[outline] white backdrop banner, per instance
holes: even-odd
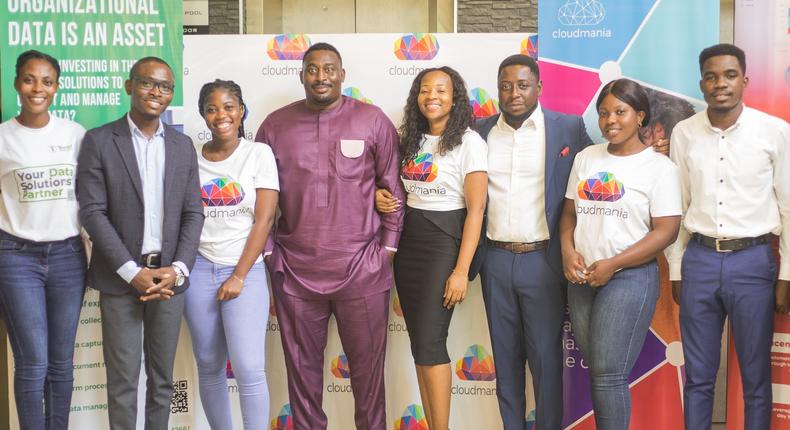
[[[398,126],[412,80],[424,68],[445,65],[455,68],[465,78],[476,116],[483,117],[497,113],[496,78],[498,64],[507,56],[517,53],[536,55],[537,39],[534,34],[381,34],[184,36],[184,111],[174,111],[174,119],[196,143],[210,140],[210,134],[197,110],[197,100],[200,86],[217,78],[235,80],[242,88],[249,113],[245,124],[247,137],[252,139],[266,115],[279,107],[304,97],[304,91],[299,79],[302,52],[311,44],[322,41],[333,44],[341,53],[346,74],[343,94],[370,102],[382,108]],[[501,428],[495,392],[495,372],[479,281],[470,284],[468,298],[456,309],[450,329],[448,347],[453,369],[451,427],[464,430]],[[70,428],[85,430],[103,430],[108,428],[104,367],[98,293],[89,289],[84,301],[75,348],[75,382]],[[393,289],[389,320],[386,362],[387,427],[397,430],[426,430],[405,324]],[[183,323],[174,377],[175,393],[171,407],[170,430],[209,429],[199,400],[197,376],[187,326]],[[325,355],[324,408],[328,416],[330,430],[353,430],[353,400],[348,375],[348,366],[334,323],[330,320],[330,335]],[[266,347],[267,375],[270,393],[270,430],[292,429],[279,327],[274,308],[270,305]],[[235,380],[229,363],[228,386],[234,410],[234,428],[242,428]],[[138,397],[138,428],[142,430],[144,397]],[[12,428],[18,428],[13,402],[10,406]],[[9,366],[10,385],[12,373],[12,362]]]

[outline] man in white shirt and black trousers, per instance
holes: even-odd
[[[729,316],[742,376],[745,411],[744,429],[769,430],[772,404],[770,351],[773,333],[774,310],[785,313],[790,309],[790,126],[783,120],[744,106],[742,95],[749,82],[745,74],[745,53],[732,44],[720,44],[704,49],[699,56],[701,74],[700,87],[708,108],[677,124],[671,137],[671,159],[680,167],[684,215],[683,227],[676,243],[667,250],[674,296],[680,307],[680,320],[684,351],[686,378],[684,391],[685,425],[687,429],[710,429],[716,375],[719,367],[720,342],[725,319]],[[778,268],[770,247],[775,235],[780,235],[780,263]]]

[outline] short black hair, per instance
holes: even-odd
[[[152,56],[148,56],[140,59],[135,62],[131,68],[129,74],[129,80],[133,79],[142,64],[153,62],[158,63],[164,65],[169,69],[170,69],[171,73],[173,72],[172,67],[164,60],[158,57]]]
[[[23,68],[31,60],[37,59],[48,62],[56,70],[56,79],[59,79],[61,71],[58,60],[48,54],[35,50],[27,50],[19,55],[16,62],[16,74],[15,79],[19,79]]]
[[[645,90],[641,85],[634,81],[625,78],[621,78],[610,82],[605,85],[598,96],[596,103],[596,110],[598,110],[604,99],[607,95],[611,94],[619,100],[627,104],[637,112],[642,111],[645,115],[642,122],[642,126],[649,125],[651,118],[649,99]]]
[[[722,43],[708,47],[702,50],[699,55],[699,62],[700,72],[702,72],[704,64],[707,60],[713,57],[725,55],[726,56],[732,56],[736,57],[739,63],[742,73],[746,74],[746,63],[745,54],[743,50],[735,45],[726,43]]]
[[[503,60],[500,64],[498,70],[497,76],[499,76],[504,68],[509,66],[516,65],[520,65],[528,67],[537,80],[540,80],[540,74],[539,67],[537,61],[533,58],[527,55],[520,54],[516,54],[508,57]]]
[[[318,42],[318,43],[311,45],[305,52],[302,58],[302,62],[304,65],[304,61],[311,52],[324,50],[334,52],[337,56],[340,61],[342,67],[342,57],[338,50],[332,45],[328,43],[324,42]]]

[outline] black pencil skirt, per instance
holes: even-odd
[[[407,208],[403,233],[400,240],[394,263],[394,271],[396,286],[402,311],[409,335],[412,353],[415,364],[428,366],[449,363],[450,359],[447,351],[446,340],[453,311],[442,307],[445,284],[455,266],[459,251],[461,234],[466,214],[466,209],[447,211],[430,211]]]

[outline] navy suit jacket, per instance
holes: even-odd
[[[559,275],[563,275],[559,231],[559,221],[564,203],[564,197],[571,168],[576,154],[589,145],[593,143],[586,131],[584,123],[581,117],[543,109],[545,128],[546,155],[545,164],[545,211],[550,237],[547,254],[549,264]],[[470,267],[469,274],[470,281],[477,276],[486,257],[485,235],[483,234]],[[476,121],[476,129],[483,139],[487,141],[488,134],[498,121],[500,114]],[[521,190],[521,192],[527,193],[531,190]],[[487,229],[484,224],[483,232]]]
[[[142,183],[127,119],[125,115],[118,120],[88,131],[84,138],[78,158],[77,181],[80,220],[90,236],[94,246],[88,273],[88,285],[108,294],[138,294],[115,271],[128,261],[140,262],[144,231]],[[164,204],[161,258],[163,267],[175,261],[181,261],[191,269],[195,261],[204,218],[201,198],[196,151],[189,137],[166,125],[164,137],[165,145]],[[176,293],[184,292],[188,285],[188,280],[182,286],[173,288]]]

